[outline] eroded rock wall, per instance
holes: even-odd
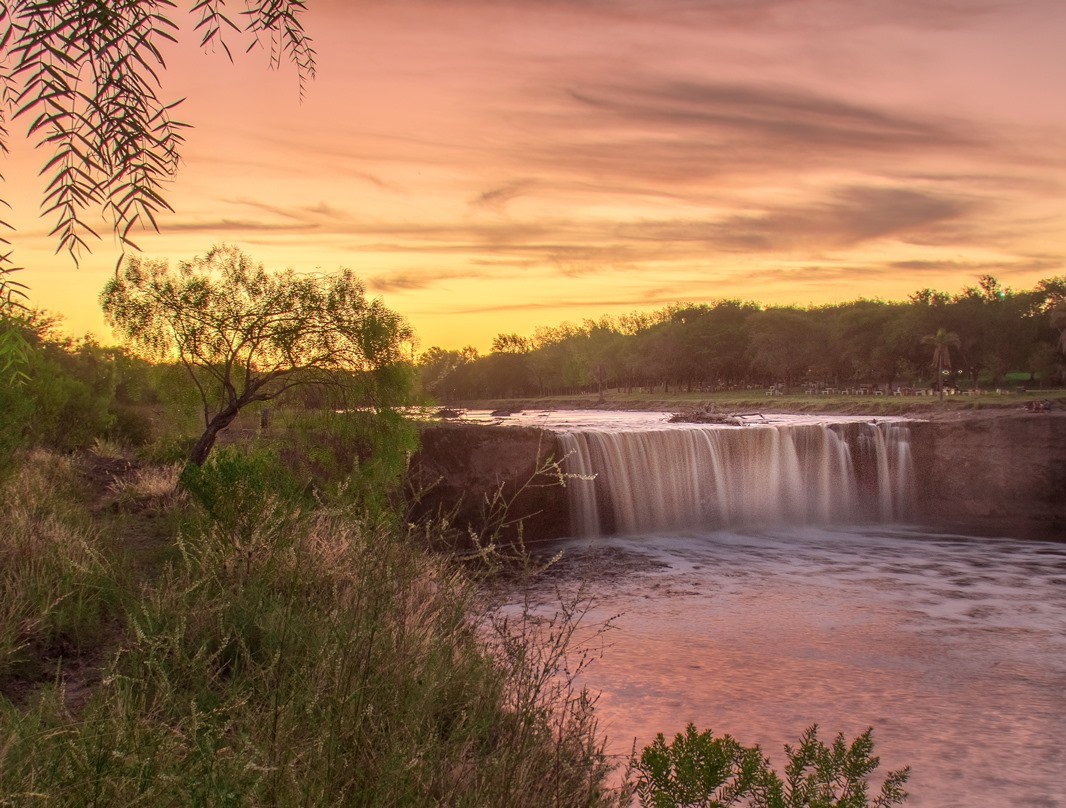
[[[984,413],[952,420],[915,423],[911,428],[916,475],[916,521],[946,528],[1017,537],[1066,539],[1066,413]]]
[[[423,431],[420,449],[412,459],[408,483],[415,494],[414,518],[447,516],[460,533],[472,531],[483,535],[500,527],[503,539],[513,541],[518,535],[520,518],[523,541],[529,542],[569,534],[569,515],[566,492],[551,466],[557,456],[556,439],[552,433],[534,428],[452,423],[428,426]]]
[[[975,413],[951,420],[917,422],[912,425],[912,445],[916,473],[913,521],[959,532],[1062,540],[1066,540],[1066,413],[1002,413]],[[464,424],[442,424],[429,427],[423,432],[422,447],[411,463],[411,487],[423,493],[414,515],[453,514],[453,521],[463,530],[483,531],[502,516],[489,505],[499,491],[509,506],[505,521],[523,518],[523,537],[527,542],[570,535],[567,492],[551,475],[535,474],[558,455],[554,434],[541,429]],[[513,540],[517,527],[510,523],[502,533]]]

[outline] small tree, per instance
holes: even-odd
[[[930,344],[934,346],[934,351],[932,359],[932,364],[937,370],[939,397],[942,402],[944,397],[943,376],[943,370],[951,368],[951,360],[950,347],[960,348],[960,340],[959,335],[940,327],[935,334],[926,335],[922,339],[923,344]]]
[[[220,246],[171,270],[167,263],[131,257],[121,272],[106,285],[101,297],[105,317],[118,334],[136,350],[153,359],[178,359],[197,386],[203,406],[204,430],[189,455],[189,463],[202,465],[220,434],[248,404],[270,400],[299,385],[335,383],[349,388],[400,362],[400,344],[411,335],[405,321],[377,300],[367,301],[362,283],[347,269],[333,275],[304,275],[293,272],[270,273],[234,247]],[[374,383],[365,389],[373,404]]]
[[[1057,344],[1058,349],[1066,356],[1066,299],[1058,301],[1052,308],[1050,312],[1052,325],[1060,329]]]

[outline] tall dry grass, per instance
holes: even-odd
[[[564,673],[570,616],[561,614],[553,643],[533,647],[528,615],[487,627],[478,591],[451,561],[423,552],[396,524],[320,507],[307,510],[252,485],[252,496],[231,492],[241,504],[240,514],[215,506],[216,516],[190,519],[178,541],[179,557],[132,602],[125,617],[130,633],[95,694],[74,719],[58,695],[46,696],[28,710],[0,703],[0,804],[594,806],[612,802],[604,783],[609,770],[596,738],[590,700]]]
[[[81,497],[74,459],[44,450],[33,450],[0,485],[0,611],[0,695],[17,683],[53,676],[57,667],[97,643],[105,629],[105,623],[118,609],[118,597],[108,553],[101,535],[91,527],[79,503]]]

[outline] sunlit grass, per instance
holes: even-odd
[[[182,468],[181,464],[168,464],[157,466],[147,466],[136,470],[128,476],[115,479],[109,487],[118,503],[160,508],[166,507],[182,496],[179,485]]]
[[[574,687],[564,668],[574,613],[563,613],[551,627],[552,642],[535,646],[527,614],[492,623],[471,579],[452,560],[423,551],[396,523],[362,517],[355,510],[294,502],[274,495],[268,477],[233,486],[239,460],[220,479],[243,513],[220,510],[215,517],[175,502],[185,512],[173,562],[134,589],[122,603],[124,636],[115,642],[93,695],[73,711],[59,689],[40,682],[33,697],[0,703],[0,795],[11,804],[280,805],[447,805],[486,806],[601,805],[614,799],[603,787],[608,769],[594,730],[588,694]],[[45,553],[5,544],[6,560],[23,559],[22,575],[3,578],[7,592],[33,595],[19,614],[3,616],[5,627],[31,625],[40,634],[61,604],[87,587],[79,576],[108,580],[108,567],[95,565],[91,532],[58,532],[42,544],[63,552]],[[10,484],[34,515],[19,512],[20,535],[64,513],[51,477],[71,472],[64,459],[46,456]],[[27,588],[25,571],[69,556],[73,561]],[[169,476],[134,478],[126,491],[168,490]],[[10,658],[30,647],[18,633],[6,641]],[[244,464],[243,478],[256,466]]]
[[[495,399],[465,403],[473,407],[494,408],[498,406],[608,408],[658,409],[712,407],[726,413],[756,411],[828,412],[866,414],[899,414],[948,410],[1019,409],[1036,402],[1049,401],[1060,407],[1066,406],[1066,389],[1052,389],[1025,391],[984,391],[974,394],[945,395],[943,402],[936,394],[916,395],[884,395],[804,394],[800,393],[770,394],[767,388],[709,392],[703,391],[640,391],[610,390],[601,398],[595,393],[578,395],[508,400]]]
[[[99,533],[92,529],[78,505],[80,496],[74,459],[38,449],[30,453],[0,489],[0,578],[0,688],[16,679],[29,680],[49,676],[62,661],[98,641],[104,630],[104,623],[117,609],[117,595],[105,545]]]

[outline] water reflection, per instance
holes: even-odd
[[[854,529],[807,529],[571,540],[565,542],[566,559],[554,575],[538,584],[546,609],[558,585],[565,591],[584,585],[596,601],[589,620],[603,620],[621,612],[607,649],[586,674],[587,685],[602,692],[600,714],[613,753],[624,754],[661,731],[672,735],[690,721],[762,746],[776,764],[804,727],[818,721],[826,736],[842,731],[852,738],[871,724],[883,771],[911,764],[910,806],[1066,806],[1066,571],[1066,547],[1054,544],[930,534],[909,528],[873,526]]]

